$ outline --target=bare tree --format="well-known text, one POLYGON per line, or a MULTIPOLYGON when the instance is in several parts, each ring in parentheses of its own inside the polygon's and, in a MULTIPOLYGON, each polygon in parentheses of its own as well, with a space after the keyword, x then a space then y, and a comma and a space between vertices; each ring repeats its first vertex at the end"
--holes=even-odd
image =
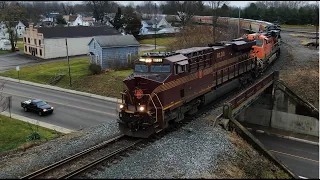
POLYGON ((0 20, 2 20, 5 25, 7 32, 9 35, 9 39, 11 43, 11 51, 14 52, 15 50, 15 46, 17 42, 18 37, 17 32, 17 30, 15 26, 17 21, 22 21, 24 20, 26 16, 26 12, 24 8, 19 6, 9 6, 5 9, 0 9, 0 20))
POLYGON ((75 13, 75 10, 73 5, 69 2, 67 3, 61 3, 61 6, 65 15, 70 15, 75 13))
POLYGON ((98 21, 101 21, 102 23, 105 13, 107 13, 111 12, 112 9, 110 8, 115 8, 115 7, 117 4, 112 1, 87 1, 87 4, 91 9, 93 13, 93 17, 98 21))
POLYGON ((230 2, 226 1, 208 1, 208 3, 212 11, 212 24, 213 32, 212 30, 213 36, 213 42, 217 41, 216 40, 216 30, 218 15, 217 17, 217 12, 218 8, 220 8, 223 4, 227 4, 226 5, 230 2))
POLYGON ((0 1, 0 9, 4 9, 8 7, 9 4, 8 1, 0 1))
POLYGON ((191 19, 194 15, 195 13, 194 9, 196 4, 196 1, 177 1, 178 7, 178 9, 177 14, 181 21, 183 26, 185 26, 191 19))

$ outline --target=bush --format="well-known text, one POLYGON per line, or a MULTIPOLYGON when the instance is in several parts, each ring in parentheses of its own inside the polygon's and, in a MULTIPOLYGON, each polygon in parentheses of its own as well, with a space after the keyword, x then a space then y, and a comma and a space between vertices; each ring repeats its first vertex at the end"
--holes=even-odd
POLYGON ((101 66, 96 64, 90 64, 89 66, 89 70, 94 74, 100 74, 101 72, 101 66))

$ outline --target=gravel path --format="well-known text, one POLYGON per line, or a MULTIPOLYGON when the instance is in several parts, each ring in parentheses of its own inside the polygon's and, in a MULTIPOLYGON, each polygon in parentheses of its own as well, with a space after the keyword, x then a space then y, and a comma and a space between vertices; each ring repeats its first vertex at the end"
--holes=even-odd
POLYGON ((112 122, 104 124, 99 125, 82 131, 70 134, 64 136, 45 143, 41 145, 28 149, 24 152, 12 153, 0 157, 0 179, 9 178, 17 178, 25 175, 43 167, 49 165, 66 157, 69 155, 74 154, 92 146, 108 139, 117 133, 119 133, 118 128, 116 121, 112 121, 112 122))
POLYGON ((177 131, 165 136, 159 140, 153 143, 148 146, 124 159, 117 164, 108 168, 103 172, 97 170, 88 175, 88 178, 198 178, 213 171, 218 161, 222 161, 228 157, 235 155, 235 147, 227 138, 230 134, 230 133, 220 128, 220 126, 213 127, 213 122, 205 119, 206 118, 198 118, 177 131))

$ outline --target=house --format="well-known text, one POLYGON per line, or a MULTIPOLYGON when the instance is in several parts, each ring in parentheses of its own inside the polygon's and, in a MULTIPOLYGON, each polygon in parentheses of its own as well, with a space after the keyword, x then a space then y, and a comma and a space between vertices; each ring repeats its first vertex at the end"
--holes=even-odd
POLYGON ((43 17, 42 15, 42 20, 40 21, 44 22, 48 22, 46 21, 52 22, 56 22, 56 17, 60 14, 58 13, 50 13, 45 16, 43 17))
POLYGON ((89 17, 83 17, 82 15, 78 14, 77 18, 69 25, 72 26, 93 26, 94 21, 95 23, 95 18, 89 17))
POLYGON ((97 64, 101 66, 101 69, 106 69, 113 68, 116 64, 117 63, 121 65, 126 65, 131 58, 132 57, 137 57, 138 55, 138 49, 140 45, 133 35, 109 35, 104 36, 97 36, 93 37, 89 43, 88 43, 90 59, 90 62, 93 63, 97 64))
MULTIPOLYGON (((21 21, 15 21, 13 25, 15 28, 17 32, 18 38, 22 38, 24 33, 25 33, 26 27, 26 25, 21 21)), ((0 37, 4 38, 9 39, 9 34, 6 32, 8 32, 6 26, 4 22, 1 22, 0 25, 0 37)))
POLYGON ((153 34, 158 33, 156 34, 167 33, 174 33, 176 32, 176 28, 172 27, 170 23, 166 21, 166 19, 164 15, 156 15, 158 16, 154 16, 150 19, 145 19, 141 21, 142 26, 140 30, 140 34, 142 35, 149 34, 153 34))
POLYGON ((11 42, 7 39, 0 39, 0 50, 11 50, 11 42))
POLYGON ((76 20, 78 16, 74 15, 64 15, 63 17, 65 20, 68 26, 72 26, 74 21, 76 20))
POLYGON ((107 27, 103 26, 97 27, 78 26, 68 27, 47 27, 35 28, 32 23, 26 30, 23 38, 24 46, 24 54, 31 55, 43 59, 48 59, 62 57, 67 57, 66 48, 66 40, 67 38, 68 50, 68 56, 84 55, 88 53, 88 44, 93 36, 106 35, 116 35, 121 33, 112 28, 107 27))

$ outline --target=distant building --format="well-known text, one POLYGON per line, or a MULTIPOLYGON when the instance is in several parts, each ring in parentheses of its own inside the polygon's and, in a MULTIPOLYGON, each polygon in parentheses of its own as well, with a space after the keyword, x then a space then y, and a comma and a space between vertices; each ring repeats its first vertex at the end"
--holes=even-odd
MULTIPOLYGON (((26 27, 26 25, 21 21, 15 21, 14 24, 13 24, 17 32, 18 38, 22 38, 24 33, 25 33, 26 27)), ((4 22, 1 22, 0 25, 0 38, 4 38, 9 39, 8 29, 7 28, 4 22)), ((27 24, 26 21, 25 23, 27 24)))
POLYGON ((100 65, 102 69, 106 69, 110 68, 117 63, 122 65, 126 65, 131 58, 132 57, 137 57, 138 55, 138 49, 140 45, 133 35, 109 35, 104 36, 97 36, 93 37, 89 43, 88 43, 90 59, 90 62, 93 63, 100 65))
POLYGON ((34 28, 32 24, 26 30, 26 32, 23 38, 24 46, 24 53, 30 55, 38 57, 44 59, 48 59, 62 57, 66 57, 66 44, 65 39, 67 39, 68 45, 68 52, 69 56, 84 55, 88 53, 88 44, 93 36, 106 35, 114 35, 121 34, 113 28, 105 27, 106 26, 94 27, 79 26, 69 27, 49 27, 34 28))
POLYGON ((143 15, 145 16, 142 17, 146 17, 141 21, 142 26, 140 30, 140 34, 143 35, 149 34, 153 34, 158 33, 156 34, 167 33, 173 33, 178 32, 178 29, 170 25, 172 24, 168 22, 165 17, 167 17, 164 15, 152 16, 150 20, 150 16, 143 15))
POLYGON ((63 17, 65 20, 68 26, 73 26, 74 21, 77 19, 77 15, 64 15, 63 17))

